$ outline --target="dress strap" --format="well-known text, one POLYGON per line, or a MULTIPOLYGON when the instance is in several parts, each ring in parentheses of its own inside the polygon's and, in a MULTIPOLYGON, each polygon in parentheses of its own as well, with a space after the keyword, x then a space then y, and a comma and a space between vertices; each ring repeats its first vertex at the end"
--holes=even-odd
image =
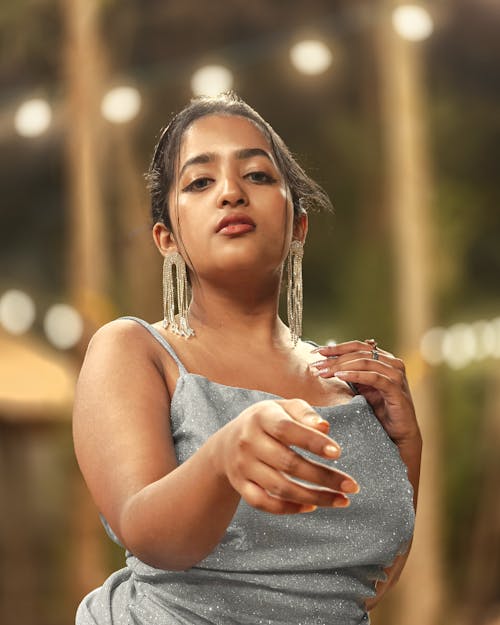
POLYGON ((358 389, 356 385, 353 383, 349 381, 344 380, 350 388, 355 396, 360 394, 358 389))
POLYGON ((156 328, 144 320, 137 317, 131 316, 124 316, 119 319, 125 319, 132 320, 138 323, 144 327, 165 349, 177 364, 181 375, 182 375, 188 372, 177 355, 173 348, 164 337, 156 328))

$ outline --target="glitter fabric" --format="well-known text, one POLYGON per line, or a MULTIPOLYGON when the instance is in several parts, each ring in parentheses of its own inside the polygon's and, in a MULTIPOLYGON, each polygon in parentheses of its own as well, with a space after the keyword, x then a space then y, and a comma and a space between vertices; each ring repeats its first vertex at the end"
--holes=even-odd
MULTIPOLYGON (((413 492, 397 448, 384 431, 364 397, 358 394, 348 404, 316 408, 322 417, 329 421, 332 435, 342 448, 342 457, 337 461, 321 460, 351 474, 360 485, 360 492, 352 497, 349 508, 318 508, 315 512, 295 515, 275 515, 259 511, 241 501, 221 543, 201 562, 184 572, 154 569, 127 551, 125 568, 111 575, 102 587, 89 594, 82 602, 77 612, 76 625, 261 625, 367 625, 370 619, 364 608, 365 599, 374 596, 376 581, 384 579, 383 569, 407 548, 414 526, 413 492)), ((260 400, 278 397, 265 392, 226 386, 187 372, 166 340, 150 324, 135 318, 158 340, 178 363, 180 374, 171 404, 171 426, 178 460, 181 464, 196 451, 208 437, 250 405, 260 400)), ((104 520, 109 535, 117 540, 104 520)))

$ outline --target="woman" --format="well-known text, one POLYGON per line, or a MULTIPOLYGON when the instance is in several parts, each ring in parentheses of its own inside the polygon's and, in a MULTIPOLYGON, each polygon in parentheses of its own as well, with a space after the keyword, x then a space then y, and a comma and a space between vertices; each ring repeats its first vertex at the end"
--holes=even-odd
POLYGON ((77 625, 151 624, 349 624, 369 622, 367 612, 400 574, 412 534, 421 442, 402 362, 369 340, 315 348, 299 339, 301 318, 301 254, 307 231, 307 206, 328 203, 324 192, 302 171, 271 127, 252 109, 232 93, 193 101, 163 131, 149 172, 156 246, 164 257, 164 322, 151 325, 134 318, 117 319, 99 330, 90 343, 78 384, 73 423, 77 459, 110 535, 127 549, 127 565, 84 599, 77 612, 77 625), (278 318, 278 300, 284 265, 289 267, 289 328, 278 318), (188 282, 193 293, 187 302, 188 282))

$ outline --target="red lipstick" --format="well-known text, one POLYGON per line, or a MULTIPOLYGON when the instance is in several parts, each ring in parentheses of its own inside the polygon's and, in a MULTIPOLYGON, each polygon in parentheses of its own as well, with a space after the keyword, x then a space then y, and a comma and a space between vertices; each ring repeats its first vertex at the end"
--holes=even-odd
POLYGON ((232 213, 222 218, 218 223, 216 228, 216 232, 225 235, 234 235, 247 233, 255 229, 255 223, 249 216, 242 213, 232 213))

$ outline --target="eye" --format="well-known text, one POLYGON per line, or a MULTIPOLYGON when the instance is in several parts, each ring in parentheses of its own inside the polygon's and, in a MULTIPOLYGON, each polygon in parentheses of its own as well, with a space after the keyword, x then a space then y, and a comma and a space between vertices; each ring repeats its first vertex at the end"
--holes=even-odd
POLYGON ((194 180, 189 184, 182 189, 186 192, 193 191, 201 191, 208 187, 213 180, 207 177, 201 177, 194 180))
POLYGON ((257 184, 272 184, 276 182, 276 179, 272 176, 263 171, 257 171, 248 173, 245 177, 249 179, 253 182, 257 184))

